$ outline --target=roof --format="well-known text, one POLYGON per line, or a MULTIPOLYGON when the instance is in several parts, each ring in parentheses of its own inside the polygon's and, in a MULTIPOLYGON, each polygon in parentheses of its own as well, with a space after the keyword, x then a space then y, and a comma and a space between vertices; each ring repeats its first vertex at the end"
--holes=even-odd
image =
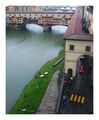
POLYGON ((93 34, 82 34, 78 35, 72 34, 74 35, 69 35, 71 36, 66 37, 66 39, 71 40, 85 40, 92 41, 93 39, 93 34))
POLYGON ((82 32, 82 28, 81 17, 79 12, 75 12, 68 27, 66 32, 63 37, 63 39, 67 40, 71 39, 72 40, 93 40, 93 35, 91 34, 85 34, 82 32))

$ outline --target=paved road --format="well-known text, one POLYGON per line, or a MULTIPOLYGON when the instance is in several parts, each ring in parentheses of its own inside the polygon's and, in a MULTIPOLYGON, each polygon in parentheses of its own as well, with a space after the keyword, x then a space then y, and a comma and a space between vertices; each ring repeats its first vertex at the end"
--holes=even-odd
MULTIPOLYGON (((77 75, 70 85, 67 84, 67 87, 65 84, 64 87, 63 92, 62 99, 64 95, 65 97, 66 95, 66 102, 62 103, 62 102, 61 100, 61 104, 60 108, 59 113, 64 114, 92 114, 93 112, 93 87, 92 89, 93 81, 93 69, 92 69, 88 72, 82 73, 84 74, 79 74, 79 67, 82 65, 79 63, 78 62, 77 75), (69 89, 69 93, 67 94, 66 90, 69 89)), ((90 69, 86 67, 90 67, 88 65, 88 63, 84 66, 86 69, 86 70, 90 69)), ((67 79, 68 81, 68 78, 64 78, 67 79)))

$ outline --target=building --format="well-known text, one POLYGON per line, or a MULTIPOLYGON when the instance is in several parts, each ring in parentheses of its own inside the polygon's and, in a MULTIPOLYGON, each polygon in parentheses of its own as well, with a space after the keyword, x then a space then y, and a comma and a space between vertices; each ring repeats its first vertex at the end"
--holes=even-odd
POLYGON ((92 34, 93 34, 93 6, 87 6, 85 7, 84 8, 84 17, 86 21, 88 28, 89 33, 92 34))
POLYGON ((85 23, 86 28, 87 28, 89 33, 92 34, 93 34, 93 6, 80 6, 79 5, 78 10, 81 14, 81 18, 83 22, 84 25, 85 23))
POLYGON ((38 19, 38 24, 60 24, 64 25, 62 24, 66 25, 70 24, 70 19, 64 18, 56 18, 52 16, 48 17, 50 16, 45 17, 47 16, 43 17, 43 16, 38 19))
POLYGON ((68 72, 68 69, 72 69, 73 71, 73 76, 77 75, 76 74, 77 60, 78 60, 80 56, 85 55, 93 56, 93 36, 92 34, 84 33, 83 34, 82 27, 81 16, 79 12, 75 12, 73 16, 66 32, 63 37, 64 40, 66 40, 65 49, 65 64, 64 68, 66 73, 68 72))
POLYGON ((7 12, 42 12, 43 10, 43 6, 7 6, 6 9, 7 12))
POLYGON ((15 7, 14 6, 11 6, 7 7, 7 10, 10 12, 14 12, 15 11, 15 7))

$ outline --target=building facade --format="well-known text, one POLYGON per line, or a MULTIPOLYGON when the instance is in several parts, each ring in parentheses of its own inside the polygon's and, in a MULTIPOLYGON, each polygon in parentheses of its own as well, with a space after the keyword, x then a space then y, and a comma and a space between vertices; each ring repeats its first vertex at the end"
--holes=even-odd
POLYGON ((11 19, 18 19, 22 18, 20 22, 19 20, 18 23, 22 23, 22 20, 24 23, 24 20, 28 20, 26 21, 30 23, 31 21, 32 23, 36 21, 38 25, 39 24, 60 24, 64 25, 62 24, 67 25, 70 23, 71 18, 73 14, 74 13, 67 13, 61 12, 63 13, 57 12, 7 12, 6 17, 6 23, 9 24, 13 23, 15 22, 11 19))
POLYGON ((93 56, 93 35, 91 34, 86 34, 88 33, 84 34, 82 31, 82 28, 81 17, 79 12, 76 12, 73 16, 71 20, 71 21, 70 25, 69 25, 67 30, 65 34, 64 35, 63 39, 66 40, 65 49, 65 64, 64 68, 66 73, 68 73, 68 70, 71 69, 72 69, 73 73, 73 77, 74 76, 76 75, 77 61, 78 60, 80 56, 84 55, 93 56))
POLYGON ((83 21, 88 30, 89 34, 93 34, 93 6, 79 6, 78 9, 79 13, 80 11, 82 21, 83 21))
POLYGON ((88 28, 90 34, 93 34, 93 6, 88 6, 84 7, 84 17, 86 20, 88 28))
POLYGON ((78 60, 80 56, 85 55, 93 56, 93 42, 88 40, 89 41, 85 40, 80 40, 82 41, 76 40, 66 40, 66 42, 65 49, 66 47, 65 52, 65 57, 66 55, 65 60, 65 71, 67 74, 68 70, 68 69, 72 69, 73 70, 73 74, 75 77, 76 73, 77 61, 78 60))

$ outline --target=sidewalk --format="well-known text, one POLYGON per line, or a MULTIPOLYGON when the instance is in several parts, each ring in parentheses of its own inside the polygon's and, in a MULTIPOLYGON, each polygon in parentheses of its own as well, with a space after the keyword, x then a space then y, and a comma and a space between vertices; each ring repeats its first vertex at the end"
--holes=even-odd
POLYGON ((48 87, 42 100, 40 106, 39 111, 38 109, 37 114, 55 114, 56 105, 59 92, 58 87, 57 79, 58 73, 60 71, 56 71, 58 72, 55 72, 51 80, 51 82, 50 82, 48 87))

